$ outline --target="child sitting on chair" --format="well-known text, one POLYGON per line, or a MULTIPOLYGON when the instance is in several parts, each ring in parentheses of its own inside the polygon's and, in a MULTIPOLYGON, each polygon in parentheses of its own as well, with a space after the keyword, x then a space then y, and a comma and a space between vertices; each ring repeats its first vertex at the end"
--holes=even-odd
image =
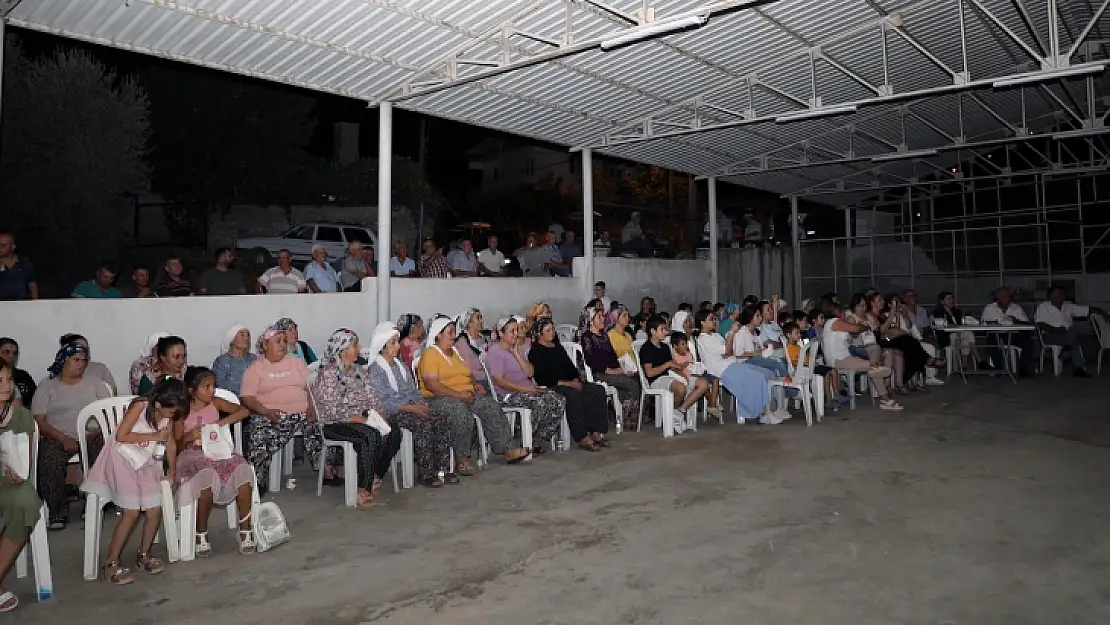
POLYGON ((694 374, 694 357, 692 353, 685 332, 671 332, 669 339, 673 354, 673 360, 677 363, 685 366, 683 371, 688 382, 688 388, 692 387, 696 378, 704 378, 710 386, 707 394, 708 402, 707 413, 719 419, 722 415, 719 403, 719 380, 713 375, 706 373, 694 374))
MULTIPOLYGON (((796 368, 802 365, 809 365, 808 353, 805 352, 809 340, 817 339, 808 339, 804 345, 802 341, 802 332, 800 327, 793 323, 788 323, 782 328, 787 342, 786 351, 789 361, 796 368), (805 353, 804 362, 802 357, 805 353)), ((824 378, 825 390, 825 401, 827 410, 837 411, 839 407, 837 388, 837 373, 834 368, 813 363, 813 374, 824 378)))

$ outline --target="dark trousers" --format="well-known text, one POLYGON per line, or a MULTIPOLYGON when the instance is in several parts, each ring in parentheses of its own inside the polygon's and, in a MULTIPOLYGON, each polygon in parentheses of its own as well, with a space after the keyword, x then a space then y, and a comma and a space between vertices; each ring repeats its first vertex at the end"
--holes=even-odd
POLYGON ((566 399, 566 415, 572 440, 579 441, 591 433, 608 433, 608 421, 605 390, 599 384, 583 383, 581 391, 568 386, 558 385, 553 389, 566 399))
MULTIPOLYGON (((1034 343, 1032 332, 1014 332, 1010 334, 1009 344, 1020 349, 1021 351, 1018 367, 1018 371, 1032 371, 1035 365, 1039 353, 1036 349, 1034 343)), ((990 340, 996 345, 1000 347, 1007 345, 1005 339, 999 335, 993 335, 990 340)), ((1004 355, 1003 358, 1008 360, 1008 355, 1004 355)))
POLYGON ((388 472, 391 462, 401 445, 402 433, 399 428, 391 428, 389 434, 383 437, 377 429, 365 424, 350 422, 323 425, 324 437, 330 440, 349 442, 353 445, 357 458, 358 488, 371 489, 375 477, 381 478, 388 472))
MULTIPOLYGON (((41 436, 38 443, 37 486, 39 496, 47 505, 51 516, 67 513, 66 500, 66 479, 69 459, 73 454, 67 453, 60 442, 52 438, 41 436)), ((105 445, 102 433, 87 434, 88 466, 92 466, 105 445)))

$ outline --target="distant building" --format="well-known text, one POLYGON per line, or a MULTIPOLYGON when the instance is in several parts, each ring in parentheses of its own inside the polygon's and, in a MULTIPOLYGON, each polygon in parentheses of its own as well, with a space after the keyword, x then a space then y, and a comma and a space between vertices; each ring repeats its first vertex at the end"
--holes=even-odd
POLYGON ((519 143, 505 139, 494 138, 485 140, 470 149, 467 154, 472 181, 478 188, 478 193, 487 194, 525 186, 536 186, 550 180, 555 182, 560 190, 569 192, 579 187, 580 157, 567 151, 519 143))

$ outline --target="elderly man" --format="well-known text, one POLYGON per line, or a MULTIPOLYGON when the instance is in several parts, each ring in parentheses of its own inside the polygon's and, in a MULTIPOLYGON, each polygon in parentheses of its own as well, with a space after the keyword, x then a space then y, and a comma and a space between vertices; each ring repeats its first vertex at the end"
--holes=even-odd
MULTIPOLYGON (((985 307, 980 320, 984 323, 1029 323, 1028 317, 1024 311, 1018 304, 1014 303, 1012 291, 1005 287, 995 290, 994 297, 995 301, 985 307)), ((1013 332, 1010 338, 1010 345, 1020 349, 1020 359, 1017 371, 1018 375, 1024 377, 1032 374, 1036 360, 1036 355, 1031 332, 1013 332)))
POLYGON ((280 249, 277 255, 277 266, 267 269, 258 279, 259 292, 271 294, 287 294, 306 293, 308 289, 307 282, 303 273, 299 270, 293 267, 292 254, 288 249, 280 249))
POLYGON ((312 293, 333 293, 339 291, 339 276, 335 269, 327 262, 327 252, 325 246, 317 244, 311 248, 312 261, 306 265, 304 273, 308 290, 312 293))
POLYGON ((902 292, 902 300, 907 310, 914 325, 923 336, 931 332, 932 326, 932 318, 929 312, 925 307, 920 305, 918 295, 914 289, 908 289, 902 292))
POLYGON ((1049 299, 1038 306, 1035 315, 1035 321, 1042 334, 1042 339, 1045 344, 1062 346, 1067 350, 1073 366, 1073 375, 1083 378, 1090 377, 1086 370, 1079 332, 1074 322, 1078 318, 1086 318, 1093 311, 1104 315, 1101 311, 1067 301, 1065 291, 1062 287, 1055 286, 1049 289, 1049 299))
POLYGON ((398 242, 395 246, 395 254, 390 260, 390 274, 394 277, 414 277, 418 276, 415 261, 411 258, 407 257, 407 245, 402 242, 398 242))
POLYGON ((481 275, 494 277, 503 275, 505 267, 505 256, 498 248, 499 241, 497 236, 491 234, 487 239, 488 248, 478 253, 479 271, 481 275))
POLYGON ((570 268, 569 261, 563 257, 557 243, 557 234, 553 231, 549 231, 546 236, 546 244, 543 246, 548 256, 547 268, 549 269, 551 275, 557 277, 570 277, 570 268))
POLYGON ((442 253, 442 249, 436 247, 434 240, 429 238, 424 240, 422 244, 422 254, 420 262, 420 269, 422 277, 429 278, 447 278, 451 277, 451 271, 442 253))
POLYGON ((464 238, 461 242, 461 249, 454 250, 447 255, 447 262, 453 275, 459 277, 469 277, 478 275, 478 260, 473 250, 473 246, 472 241, 468 238, 464 238))
POLYGON ((353 240, 348 247, 348 254, 343 259, 339 276, 340 285, 343 292, 361 292, 361 280, 372 275, 365 259, 363 242, 353 240))

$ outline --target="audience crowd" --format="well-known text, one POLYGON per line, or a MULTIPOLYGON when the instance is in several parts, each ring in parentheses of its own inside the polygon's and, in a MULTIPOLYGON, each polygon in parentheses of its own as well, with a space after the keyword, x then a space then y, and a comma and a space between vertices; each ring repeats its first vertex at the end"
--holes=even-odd
MULTIPOLYGON (((609 428, 638 428, 644 411, 680 434, 701 416, 721 419, 729 409, 739 421, 776 425, 789 419, 799 383, 821 388, 825 411, 837 411, 859 392, 873 393, 881 410, 905 411, 904 398, 928 391, 954 358, 964 367, 1011 368, 1018 375, 1030 375, 1038 357, 1034 337, 1067 353, 1076 376, 1087 376, 1076 320, 1104 312, 1068 302, 1062 289, 1054 288, 1036 310, 1033 325, 1007 289, 1000 289, 977 321, 958 309, 951 293, 942 293, 931 313, 919 304, 914 291, 885 296, 872 289, 843 301, 835 292, 804 301, 795 311, 777 296, 722 303, 683 304, 670 315, 645 296, 635 312, 606 296, 606 285, 600 282, 575 323, 557 325, 548 304, 539 301, 523 314, 487 320, 478 308, 425 320, 411 313, 377 326, 369 336, 338 328, 318 351, 300 339, 297 322, 283 317, 255 336, 242 324, 232 324, 223 336, 222 353, 207 367, 189 366, 186 340, 169 332, 150 335, 130 368, 125 393, 136 395, 110 439, 78 422, 84 406, 118 394, 117 382, 82 335, 62 335, 52 364, 40 380, 19 368, 19 343, 0 337, 0 433, 38 434, 36 485, 6 464, 0 488, 0 579, 6 576, 39 517, 39 500, 46 502, 48 530, 63 530, 82 491, 108 499, 122 511, 101 570, 104 579, 120 585, 136 580, 121 554, 133 527, 145 516, 133 569, 154 575, 165 567, 151 552, 162 506, 159 483, 166 478, 176 487, 177 505, 196 504, 196 556, 209 556, 208 519, 214 505, 237 503, 238 552, 247 556, 257 550, 251 522, 252 489, 269 490, 270 463, 297 437, 303 444, 303 458, 331 484, 343 480, 340 453, 322 454, 325 439, 353 446, 358 508, 373 508, 407 430, 412 436, 416 477, 423 486, 437 489, 474 476, 491 455, 512 466, 546 454, 565 430, 577 448, 596 453, 613 445, 609 428), (205 427, 242 424, 242 452, 215 458, 201 442, 205 427), (947 332, 972 334, 976 323, 1022 325, 1005 347, 947 332), (66 483, 70 458, 83 452, 90 468, 79 487, 66 483), (529 411, 532 440, 525 441, 513 415, 516 408, 529 411), (644 405, 669 396, 670 405, 644 405)), ((271 292, 325 292, 354 289, 374 268, 354 244, 338 273, 320 254, 304 273, 294 270, 287 252, 258 281, 271 292)), ((504 263, 493 236, 488 249, 476 255, 468 244, 446 256, 427 241, 418 266, 400 244, 389 266, 394 276, 426 271, 495 276, 504 263)), ((197 293, 245 292, 242 282, 226 275, 231 250, 220 251, 216 266, 200 277, 197 293)), ((114 272, 107 265, 73 291, 75 296, 110 297, 114 272)), ((193 292, 181 276, 179 259, 170 259, 154 294, 193 292)), ((0 612, 15 608, 19 599, 0 587, 0 612)))

